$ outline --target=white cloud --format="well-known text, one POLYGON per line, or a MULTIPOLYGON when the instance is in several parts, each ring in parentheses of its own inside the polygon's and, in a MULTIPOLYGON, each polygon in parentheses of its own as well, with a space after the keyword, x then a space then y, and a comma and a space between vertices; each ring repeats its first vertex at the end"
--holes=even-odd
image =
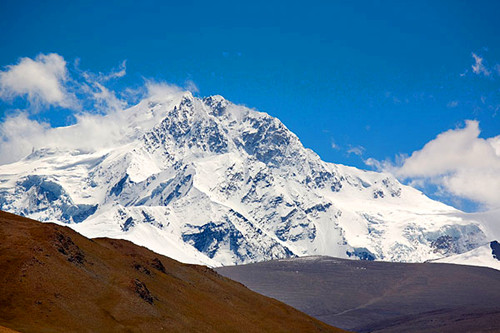
POLYGON ((80 64, 80 59, 75 59, 75 68, 86 81, 92 83, 97 82, 102 84, 113 79, 124 77, 126 74, 126 60, 122 61, 122 63, 118 67, 118 69, 114 68, 108 73, 103 73, 99 72, 98 74, 88 71, 82 70, 79 68, 80 64))
POLYGON ((107 115, 101 115, 81 114, 77 116, 77 124, 65 127, 53 128, 48 123, 41 123, 30 119, 26 113, 20 113, 10 117, 0 124, 0 164, 10 163, 18 160, 28 155, 34 150, 43 148, 60 149, 78 149, 86 151, 93 151, 97 149, 111 146, 124 141, 126 139, 123 132, 123 128, 127 128, 124 120, 119 118, 119 113, 107 115))
POLYGON ((472 66, 473 73, 478 74, 478 75, 482 74, 486 76, 489 76, 491 73, 486 67, 483 63, 484 59, 476 54, 474 53, 472 53, 475 63, 472 66))
POLYGON ((34 143, 38 141, 50 127, 48 124, 29 120, 26 114, 24 113, 8 118, 0 124, 0 164, 3 164, 15 161, 29 154, 33 148, 34 143))
POLYGON ((361 156, 365 150, 365 148, 361 146, 351 146, 347 151, 348 154, 354 154, 358 156, 361 156))
POLYGON ((96 82, 94 85, 96 89, 92 95, 96 102, 96 108, 103 111, 105 113, 109 113, 110 111, 121 110, 127 106, 127 102, 119 99, 116 96, 116 94, 105 87, 101 84, 96 82))
POLYGON ((100 74, 101 80, 102 81, 107 81, 113 79, 124 77, 126 74, 126 60, 122 61, 122 62, 117 70, 113 70, 108 74, 100 74))
POLYGON ((105 74, 101 72, 97 74, 79 69, 79 58, 74 62, 74 77, 70 76, 66 62, 63 57, 54 53, 45 55, 40 53, 34 60, 30 58, 21 58, 18 64, 7 66, 5 71, 0 71, 0 98, 6 101, 11 101, 17 97, 26 97, 30 104, 27 111, 36 112, 46 106, 58 106, 78 111, 86 108, 93 111, 104 113, 126 107, 127 103, 123 100, 119 99, 114 92, 104 86, 109 80, 120 78, 126 75, 126 61, 122 62, 118 67, 105 74))
POLYGON ((83 99, 86 104, 90 104, 93 111, 99 112, 104 114, 125 108, 128 104, 126 100, 118 98, 115 92, 108 89, 104 84, 111 80, 120 78, 126 75, 126 61, 124 60, 117 69, 113 69, 108 74, 100 73, 96 74, 92 72, 79 69, 79 58, 75 62, 75 66, 76 70, 79 75, 79 81, 75 83, 78 93, 83 99))
POLYGON ((199 91, 199 89, 195 83, 191 80, 187 80, 185 83, 185 88, 186 90, 191 92, 192 93, 198 93, 199 91))
POLYGON ((7 100, 11 100, 19 96, 26 96, 33 108, 43 105, 51 105, 65 107, 76 107, 77 103, 74 95, 68 92, 64 85, 69 78, 65 60, 58 54, 51 53, 46 55, 40 54, 34 60, 30 58, 21 58, 18 64, 7 66, 5 71, 0 71, 0 98, 7 100))
POLYGON ((389 168, 390 170, 393 166, 394 165, 390 162, 392 161, 380 161, 374 158, 369 158, 363 161, 368 166, 372 167, 374 169, 381 171, 385 171, 389 172, 389 168))
POLYGON ((427 143, 421 150, 413 152, 410 157, 406 158, 397 165, 390 165, 384 163, 369 161, 370 164, 381 169, 388 169, 401 179, 406 179, 412 182, 420 183, 425 182, 436 185, 451 195, 471 200, 482 204, 487 208, 500 208, 500 136, 484 139, 479 137, 480 131, 478 122, 468 120, 465 127, 447 131, 438 135, 435 139, 427 143))
POLYGON ((159 82, 151 80, 146 80, 145 87, 147 92, 146 94, 147 98, 157 99, 170 98, 170 96, 175 95, 183 91, 183 89, 175 85, 163 82, 159 82))
POLYGON ((79 82, 79 92, 82 97, 85 104, 90 104, 93 112, 98 112, 104 114, 125 108, 128 104, 125 100, 121 100, 116 96, 115 92, 110 90, 104 86, 98 76, 96 76, 88 72, 83 72, 82 75, 85 81, 83 82, 79 82))
MULTIPOLYGON (((7 66, 5 71, 0 71, 0 98, 8 101, 20 96, 28 99, 30 106, 25 110, 18 110, 12 115, 12 109, 0 125, 0 164, 15 162, 31 153, 33 149, 47 148, 52 149, 73 149, 89 151, 128 143, 143 128, 149 128, 158 122, 163 115, 160 113, 143 117, 136 113, 137 107, 128 107, 144 99, 145 102, 172 101, 186 93, 186 90, 174 85, 145 79, 144 86, 134 89, 125 89, 117 94, 105 86, 108 81, 123 77, 126 73, 126 61, 122 62, 119 67, 106 74, 80 70, 78 60, 76 60, 70 77, 66 62, 62 56, 53 53, 45 55, 41 54, 34 59, 22 58, 17 65, 7 66), (52 128, 50 124, 34 120, 33 112, 44 106, 61 106, 69 109, 76 120, 72 126, 52 128)), ((186 81, 186 87, 192 91, 197 91, 196 85, 190 81, 186 81)))
POLYGON ((389 159, 383 160, 385 161, 380 161, 374 158, 368 158, 362 161, 366 164, 366 165, 371 167, 376 170, 387 172, 391 173, 395 175, 404 162, 408 157, 407 155, 403 154, 399 154, 395 156, 395 161, 393 161, 389 159))
MULTIPOLYGON (((126 109, 122 108, 124 102, 116 98, 113 93, 97 82, 93 82, 100 90, 88 98, 101 99, 106 111, 101 113, 79 112, 75 114, 76 123, 70 126, 53 128, 49 124, 30 119, 27 112, 19 112, 6 118, 0 125, 0 165, 17 161, 31 153, 33 149, 37 150, 42 148, 66 150, 78 150, 92 152, 104 148, 110 148, 129 143, 141 132, 141 128, 150 128, 159 122, 164 115, 160 113, 151 115, 136 111, 144 109, 133 106, 126 109), (111 105, 113 100, 116 105, 111 105)), ((147 103, 153 101, 173 100, 186 93, 180 88, 170 84, 147 81, 145 86, 140 93, 147 103)), ((88 89, 94 89, 88 85, 88 89)))
POLYGON ((339 150, 340 148, 335 142, 332 138, 331 141, 331 148, 335 150, 339 150))

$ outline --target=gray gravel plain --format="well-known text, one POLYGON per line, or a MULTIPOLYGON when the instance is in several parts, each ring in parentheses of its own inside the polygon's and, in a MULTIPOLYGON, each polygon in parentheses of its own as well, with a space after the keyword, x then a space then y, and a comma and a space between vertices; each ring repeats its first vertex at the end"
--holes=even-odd
POLYGON ((218 273, 240 282, 253 290, 284 302, 331 325, 357 332, 500 332, 500 271, 488 268, 434 263, 413 264, 347 260, 330 257, 315 256, 266 262, 246 265, 222 267, 217 269, 218 273))

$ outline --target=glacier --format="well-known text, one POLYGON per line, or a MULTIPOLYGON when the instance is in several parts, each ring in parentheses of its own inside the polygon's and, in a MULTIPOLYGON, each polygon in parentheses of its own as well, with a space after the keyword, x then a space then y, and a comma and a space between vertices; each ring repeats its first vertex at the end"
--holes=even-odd
MULTIPOLYGON (((98 148, 39 147, 20 161, 0 166, 0 209, 42 221, 64 224, 89 237, 108 237, 126 239, 183 262, 218 266, 240 264, 298 256, 325 255, 344 258, 406 262, 422 262, 460 254, 476 249, 492 240, 492 236, 479 220, 445 204, 432 200, 416 189, 402 184, 391 174, 364 170, 322 161, 317 154, 303 146, 298 137, 279 120, 265 113, 232 103, 220 96, 195 97, 189 92, 178 92, 162 96, 152 96, 119 113, 128 125, 121 129, 114 143, 98 148)), ((71 131, 70 126, 56 131, 71 131)))

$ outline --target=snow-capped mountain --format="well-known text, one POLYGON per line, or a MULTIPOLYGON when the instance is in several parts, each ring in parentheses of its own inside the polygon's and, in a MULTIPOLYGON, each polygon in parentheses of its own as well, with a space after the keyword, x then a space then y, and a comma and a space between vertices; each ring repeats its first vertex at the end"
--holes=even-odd
MULTIPOLYGON (((127 239, 184 262, 202 263, 214 266, 245 263, 293 256, 316 255, 410 262, 418 262, 466 252, 490 241, 482 225, 453 208, 430 199, 415 189, 401 184, 393 176, 325 162, 311 150, 304 148, 299 139, 278 120, 264 113, 231 103, 220 96, 197 98, 186 92, 161 97, 152 97, 121 113, 129 125, 119 130, 120 139, 114 145, 98 149, 38 149, 22 160, 12 164, 0 166, 0 209, 40 220, 65 223, 88 237, 104 236, 127 239)), ((71 131, 70 126, 57 131, 71 131)))
POLYGON ((447 263, 464 265, 468 265, 488 267, 500 270, 500 245, 497 241, 493 241, 488 244, 483 245, 465 253, 452 255, 450 256, 432 261, 430 262, 441 263, 447 263))

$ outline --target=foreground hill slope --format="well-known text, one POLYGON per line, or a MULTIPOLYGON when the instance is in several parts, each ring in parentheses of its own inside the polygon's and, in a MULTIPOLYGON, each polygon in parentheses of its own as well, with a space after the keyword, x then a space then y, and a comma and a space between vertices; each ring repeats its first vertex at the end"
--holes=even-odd
POLYGON ((253 332, 301 331, 316 332, 341 332, 278 301, 262 296, 227 278, 221 276, 207 267, 183 264, 123 240, 99 239, 90 240, 63 226, 41 223, 0 211, 0 330, 9 328, 23 332, 94 332, 98 331, 157 332, 234 332, 238 331, 253 332))
POLYGON ((327 323, 357 332, 500 332, 500 272, 489 268, 444 264, 411 264, 346 260, 335 258, 317 256, 273 261, 255 264, 217 268, 220 274, 241 282, 253 290, 282 301, 327 323))

